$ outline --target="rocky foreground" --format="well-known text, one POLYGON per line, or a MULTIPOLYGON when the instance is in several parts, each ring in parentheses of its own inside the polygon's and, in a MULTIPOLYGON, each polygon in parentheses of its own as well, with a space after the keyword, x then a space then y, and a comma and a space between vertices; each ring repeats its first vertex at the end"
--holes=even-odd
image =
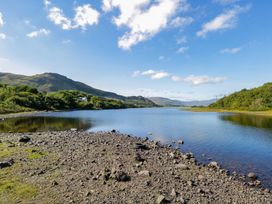
MULTIPOLYGON (((216 162, 212 162, 209 166, 197 165, 192 153, 183 154, 176 150, 161 145, 157 142, 123 135, 115 132, 90 133, 75 131, 34 133, 22 134, 0 134, 0 203, 160 203, 248 203, 272 203, 272 195, 268 189, 257 187, 259 181, 252 181, 249 184, 219 168, 216 162)), ((255 175, 251 175, 252 180, 256 179, 255 175)))

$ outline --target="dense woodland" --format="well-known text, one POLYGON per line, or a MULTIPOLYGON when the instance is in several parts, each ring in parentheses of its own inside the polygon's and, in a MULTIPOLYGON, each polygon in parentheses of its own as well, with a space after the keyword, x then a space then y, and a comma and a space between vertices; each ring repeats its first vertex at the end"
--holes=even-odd
POLYGON ((262 86, 257 88, 249 89, 251 90, 244 89, 238 92, 236 92, 217 101, 209 106, 211 108, 221 109, 232 110, 240 110, 257 111, 261 111, 272 110, 272 83, 267 83, 262 86))
POLYGON ((32 88, 28 86, 9 86, 4 84, 0 84, 0 113, 13 113, 31 111, 37 110, 39 111, 48 110, 46 111, 57 110, 67 110, 100 109, 108 109, 131 108, 153 106, 153 104, 146 104, 145 101, 133 100, 123 100, 103 98, 78 91, 61 91, 46 93, 48 92, 39 92, 36 88, 32 88))

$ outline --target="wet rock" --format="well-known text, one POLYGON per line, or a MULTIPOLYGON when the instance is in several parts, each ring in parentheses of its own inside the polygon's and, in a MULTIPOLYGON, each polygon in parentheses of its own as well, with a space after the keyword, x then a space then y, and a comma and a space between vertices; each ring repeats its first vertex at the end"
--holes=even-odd
POLYGON ((0 169, 6 168, 11 166, 15 163, 14 162, 12 159, 4 162, 0 162, 0 169))
POLYGON ((27 143, 30 142, 31 138, 30 140, 30 137, 26 136, 23 136, 19 138, 19 142, 23 143, 27 143))
POLYGON ((140 175, 147 176, 151 176, 151 173, 149 171, 145 170, 141 171, 137 174, 140 175))
POLYGON ((255 173, 251 172, 247 175, 249 179, 250 178, 252 180, 256 180, 257 179, 257 175, 255 173))
POLYGON ((187 153, 181 157, 185 158, 183 159, 188 159, 189 160, 193 158, 194 158, 194 157, 193 153, 187 153))
POLYGON ((114 129, 110 132, 112 133, 116 133, 116 130, 114 129))

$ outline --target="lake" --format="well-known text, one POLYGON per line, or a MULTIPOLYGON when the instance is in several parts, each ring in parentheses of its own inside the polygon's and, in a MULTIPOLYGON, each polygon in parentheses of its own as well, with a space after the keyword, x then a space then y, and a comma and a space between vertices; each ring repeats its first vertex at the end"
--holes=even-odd
POLYGON ((20 132, 35 131, 58 130, 64 130, 74 128, 91 131, 100 131, 116 129, 120 132, 142 137, 148 137, 152 139, 159 140, 163 143, 169 144, 180 139, 184 140, 185 144, 181 146, 181 151, 194 153, 198 161, 203 163, 207 163, 212 160, 218 161, 222 167, 231 171, 235 171, 240 174, 246 174, 249 172, 256 172, 265 187, 272 188, 272 118, 263 116, 258 116, 242 114, 218 113, 196 112, 191 112, 174 108, 146 108, 142 109, 103 110, 97 111, 82 111, 62 112, 44 113, 30 117, 14 118, 6 119, 0 122, 0 132, 20 132), (152 135, 147 134, 152 132, 152 135))

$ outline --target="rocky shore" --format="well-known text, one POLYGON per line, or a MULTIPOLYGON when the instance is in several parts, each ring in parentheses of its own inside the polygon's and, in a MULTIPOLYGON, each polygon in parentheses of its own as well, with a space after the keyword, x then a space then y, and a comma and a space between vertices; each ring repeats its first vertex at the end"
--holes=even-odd
POLYGON ((244 181, 220 168, 215 161, 206 166, 198 164, 192 153, 182 153, 169 147, 164 146, 157 142, 121 134, 115 131, 109 132, 90 133, 73 130, 69 131, 36 133, 0 133, 0 203, 160 203, 198 203, 202 204, 209 203, 272 203, 272 195, 270 190, 261 188, 255 174, 250 174, 251 181, 244 181))

